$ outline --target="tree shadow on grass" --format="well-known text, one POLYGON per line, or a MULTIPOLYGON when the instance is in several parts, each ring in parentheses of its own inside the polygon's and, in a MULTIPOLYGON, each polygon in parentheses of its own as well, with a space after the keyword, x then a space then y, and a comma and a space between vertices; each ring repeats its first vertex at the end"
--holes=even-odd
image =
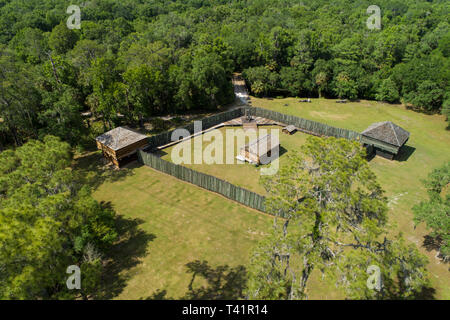
POLYGON ((209 265, 207 261, 201 261, 197 260, 186 264, 189 273, 192 273, 192 277, 186 294, 184 299, 199 300, 234 300, 243 298, 243 292, 246 282, 246 270, 244 266, 230 267, 227 265, 223 265, 213 268, 209 265), (203 278, 207 282, 207 286, 202 286, 198 288, 194 288, 194 283, 197 277, 203 278))
MULTIPOLYGON (((429 286, 421 286, 420 288, 411 292, 409 296, 404 298, 404 294, 389 292, 382 298, 385 300, 434 300, 436 299, 435 295, 437 291, 433 288, 429 286)), ((407 290, 401 288, 398 290, 407 290)))
POLYGON ((434 300, 436 299, 435 294, 436 294, 436 290, 434 288, 425 286, 427 287, 421 287, 420 291, 416 291, 413 296, 413 299, 416 300, 434 300))
POLYGON ((442 245, 442 241, 443 241, 441 237, 433 237, 429 235, 426 235, 422 238, 424 238, 422 245, 429 252, 434 251, 438 252, 437 253, 436 257, 440 259, 440 261, 446 264, 450 263, 450 260, 440 253, 440 248, 442 245))
MULTIPOLYGON (((188 286, 186 294, 182 297, 176 299, 185 300, 235 300, 244 299, 245 297, 243 292, 246 286, 247 280, 247 272, 245 267, 241 265, 236 267, 230 267, 227 265, 223 265, 212 268, 207 261, 202 261, 196 260, 186 264, 187 269, 187 273, 192 274, 191 280, 188 286), (196 284, 196 282, 205 283, 206 285, 196 284)), ((435 300, 436 291, 433 287, 424 286, 414 292, 410 298, 424 300, 435 300)), ((175 298, 167 296, 167 290, 163 289, 158 289, 150 296, 141 300, 175 300, 175 298)), ((388 293, 385 299, 390 300, 398 300, 403 298, 394 293, 388 293)))
POLYGON ((87 185, 95 189, 105 182, 110 181, 118 181, 122 180, 126 177, 133 174, 132 168, 133 169, 141 166, 136 160, 120 169, 116 169, 111 165, 107 161, 100 152, 92 152, 75 160, 73 166, 80 177, 80 181, 85 185, 87 185))
MULTIPOLYGON (((124 271, 129 270, 140 263, 140 258, 144 257, 147 253, 148 244, 157 237, 153 234, 149 234, 138 227, 145 221, 138 219, 130 219, 123 216, 117 216, 116 221, 116 225, 119 236, 119 240, 107 251, 107 261, 104 272, 102 289, 98 297, 100 299, 110 299, 121 293, 131 276, 124 275, 124 271)), ((111 206, 110 202, 105 204, 105 206, 111 206)))
MULTIPOLYGON (((186 300, 236 300, 245 298, 243 293, 247 280, 247 272, 245 267, 241 265, 235 267, 231 267, 227 265, 221 265, 214 268, 209 265, 207 261, 196 260, 186 264, 187 269, 187 273, 192 274, 191 280, 188 286, 186 294, 179 299, 186 300), (200 281, 203 285, 197 283, 200 281)), ((172 300, 173 298, 167 297, 167 291, 163 289, 159 289, 145 300, 172 300)))
POLYGON ((423 242, 423 246, 427 249, 425 250, 429 251, 429 252, 434 250, 438 251, 440 249, 441 243, 441 239, 439 238, 433 237, 429 235, 426 235, 422 238, 424 238, 423 242))
POLYGON ((150 296, 144 299, 142 298, 139 300, 174 300, 173 298, 167 297, 167 291, 164 289, 159 289, 156 291, 150 296))

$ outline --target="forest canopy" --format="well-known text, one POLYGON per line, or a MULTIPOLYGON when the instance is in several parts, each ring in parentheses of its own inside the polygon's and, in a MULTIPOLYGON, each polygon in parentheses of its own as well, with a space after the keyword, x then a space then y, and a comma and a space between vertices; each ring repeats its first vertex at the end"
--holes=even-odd
POLYGON ((242 71, 251 92, 257 96, 297 96, 359 99, 373 99, 395 103, 401 102, 419 111, 450 115, 449 70, 450 38, 448 1, 403 0, 399 1, 376 1, 381 10, 381 30, 367 28, 367 8, 374 3, 370 1, 335 0, 331 3, 324 0, 185 0, 181 1, 107 0, 75 1, 37 0, 0 0, 0 75, 2 82, 0 94, 1 143, 21 145, 30 138, 41 138, 49 133, 73 144, 90 129, 80 115, 84 111, 89 111, 103 121, 103 129, 114 127, 123 116, 127 122, 140 122, 150 116, 199 109, 214 110, 233 101, 234 97, 230 79, 233 71, 242 71), (74 4, 81 7, 81 30, 67 28, 67 7, 74 4))

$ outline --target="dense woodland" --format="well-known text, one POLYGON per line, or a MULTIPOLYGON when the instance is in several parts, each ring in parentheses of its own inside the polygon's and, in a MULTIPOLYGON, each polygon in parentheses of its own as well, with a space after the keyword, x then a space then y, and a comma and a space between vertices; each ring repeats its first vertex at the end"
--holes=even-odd
POLYGON ((20 145, 31 138, 41 138, 47 134, 55 135, 73 145, 79 143, 92 130, 80 114, 89 110, 103 122, 102 131, 118 124, 124 116, 127 123, 139 123, 151 116, 197 109, 213 110, 234 101, 230 79, 233 71, 242 71, 252 93, 257 96, 285 96, 359 98, 404 103, 419 111, 449 114, 449 63, 450 41, 448 0, 432 1, 411 0, 393 1, 381 0, 377 2, 382 14, 382 30, 369 30, 365 24, 369 16, 366 11, 373 1, 325 0, 217 0, 155 1, 133 0, 116 1, 112 0, 73 1, 51 0, 0 0, 0 76, 2 80, 0 95, 1 141, 3 145, 20 145), (79 4, 81 8, 82 29, 68 29, 66 8, 71 4, 79 4))

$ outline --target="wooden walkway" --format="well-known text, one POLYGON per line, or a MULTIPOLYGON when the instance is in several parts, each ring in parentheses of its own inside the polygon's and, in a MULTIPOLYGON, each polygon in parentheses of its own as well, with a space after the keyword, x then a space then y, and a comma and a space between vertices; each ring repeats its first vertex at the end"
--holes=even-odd
POLYGON ((247 90, 246 86, 245 81, 239 73, 235 73, 233 74, 232 83, 233 83, 235 96, 240 100, 242 104, 247 105, 250 100, 247 90))
POLYGON ((219 124, 205 130, 201 131, 191 135, 179 140, 170 142, 170 143, 160 146, 156 147, 155 149, 159 151, 160 150, 167 148, 171 146, 179 143, 185 141, 189 140, 199 135, 201 135, 207 132, 220 128, 224 126, 224 122, 219 124))
POLYGON ((245 122, 243 123, 243 127, 244 131, 251 130, 257 131, 257 125, 256 121, 251 121, 253 122, 245 122))
POLYGON ((258 125, 276 125, 284 127, 285 124, 269 119, 264 118, 260 117, 254 117, 255 121, 250 123, 242 123, 245 122, 245 116, 230 120, 226 122, 221 123, 205 130, 196 133, 184 138, 177 141, 173 141, 167 144, 160 146, 156 147, 155 150, 161 150, 184 141, 191 139, 197 136, 216 129, 226 126, 241 126, 245 129, 243 130, 252 129, 256 130, 258 125), (245 128, 244 124, 248 124, 252 127, 245 128))
MULTIPOLYGON (((270 119, 259 117, 253 117, 254 121, 250 123, 256 123, 257 126, 262 125, 274 125, 283 126, 285 125, 281 123, 270 119)), ((245 116, 237 118, 236 118, 223 123, 223 125, 228 126, 242 126, 245 122, 245 116)))

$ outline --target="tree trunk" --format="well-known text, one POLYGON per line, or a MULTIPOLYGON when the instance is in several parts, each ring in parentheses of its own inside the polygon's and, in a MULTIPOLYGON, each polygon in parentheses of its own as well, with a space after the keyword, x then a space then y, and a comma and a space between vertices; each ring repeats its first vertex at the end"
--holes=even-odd
POLYGON ((102 120, 104 131, 105 133, 107 131, 106 120, 105 121, 105 116, 106 115, 102 114, 102 120))
POLYGON ((300 286, 300 289, 303 296, 307 299, 307 296, 305 292, 306 290, 306 285, 311 273, 313 269, 313 266, 308 262, 306 262, 303 269, 302 274, 300 286))

